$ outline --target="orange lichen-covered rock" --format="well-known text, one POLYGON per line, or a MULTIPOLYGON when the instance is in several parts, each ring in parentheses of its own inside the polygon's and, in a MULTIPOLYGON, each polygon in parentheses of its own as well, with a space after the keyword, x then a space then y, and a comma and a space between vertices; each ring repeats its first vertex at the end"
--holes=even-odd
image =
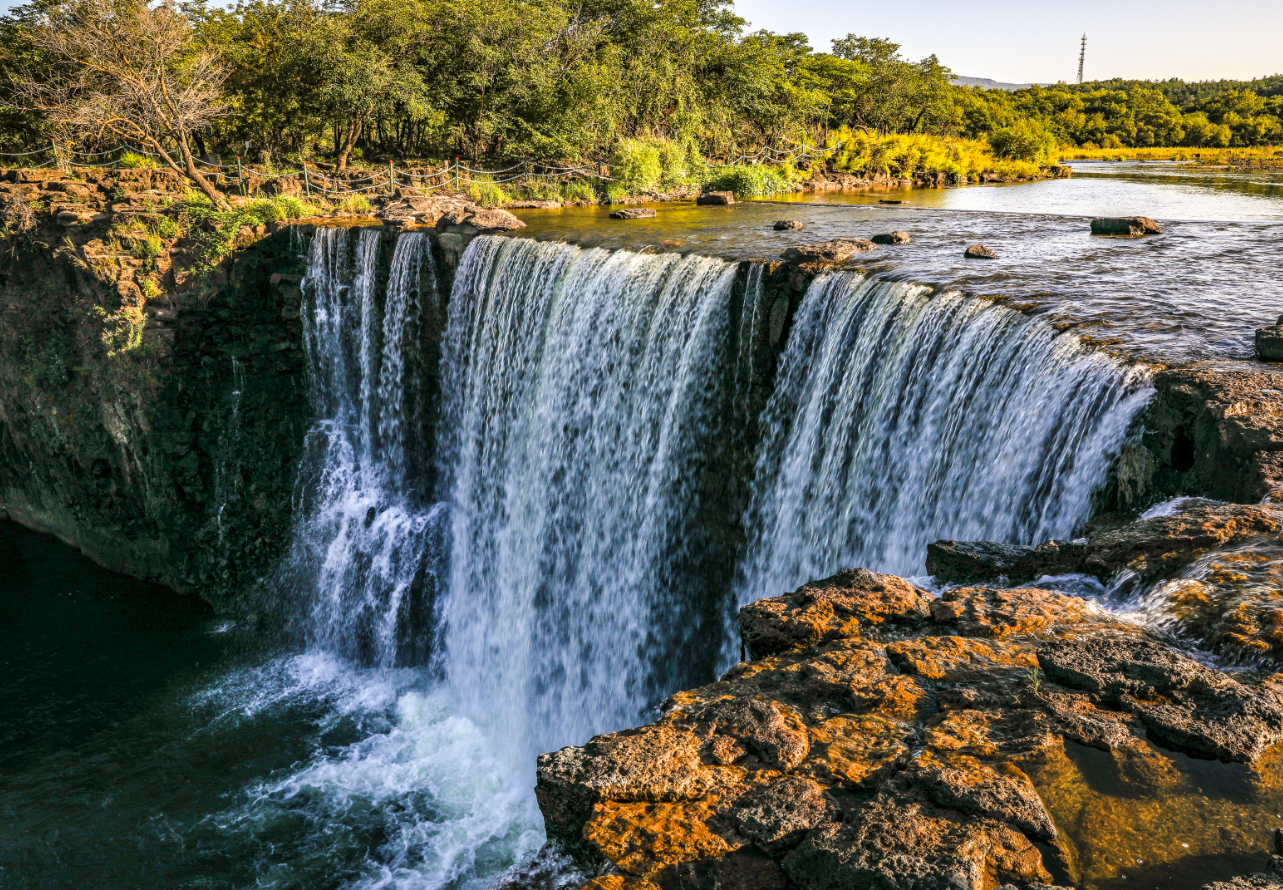
MULTIPOLYGON (((1195 802, 1188 819, 1208 819, 1225 798, 1200 790, 1209 766, 1190 767, 1187 755, 1252 762, 1252 783, 1268 789, 1279 772, 1278 796, 1243 810, 1283 807, 1283 767, 1272 766, 1271 744, 1283 738, 1283 682, 1229 674, 1184 656, 1165 642, 1083 600, 1049 590, 968 588, 947 591, 934 602, 909 583, 868 572, 848 572, 744 609, 740 617, 755 660, 737 665, 716 682, 671 696, 656 723, 541 757, 537 792, 550 835, 573 854, 667 890, 799 890, 1026 887, 1050 883, 1049 866, 1079 886, 1122 876, 1097 825, 1125 834, 1134 858, 1179 862, 1179 853, 1147 849, 1146 829, 1170 848, 1171 830, 1123 825, 1110 813, 1144 809, 1155 795, 1185 795, 1195 802)), ((1215 829, 1239 849, 1250 832, 1231 821, 1215 829)), ((1228 564, 1208 574, 1208 584, 1242 583, 1228 564)), ((1204 851, 1214 833, 1198 829, 1204 851)))
POLYGON ((596 805, 583 829, 583 838, 590 852, 632 875, 648 877, 673 864, 703 860, 727 854, 744 844, 732 843, 710 830, 707 823, 713 816, 713 806, 707 801, 670 803, 623 803, 603 801, 596 805))
POLYGON ((926 618, 930 595, 899 578, 854 568, 806 585, 789 595, 748 604, 740 613, 740 628, 745 647, 756 658, 832 641, 858 637, 862 628, 874 627, 891 622, 920 622, 926 618))
POLYGON ((1082 624, 1094 610, 1092 605, 1084 600, 1052 591, 1028 588, 1005 590, 982 588, 958 588, 947 591, 929 606, 935 623, 955 626, 959 633, 967 636, 992 637, 1039 634, 1082 624))

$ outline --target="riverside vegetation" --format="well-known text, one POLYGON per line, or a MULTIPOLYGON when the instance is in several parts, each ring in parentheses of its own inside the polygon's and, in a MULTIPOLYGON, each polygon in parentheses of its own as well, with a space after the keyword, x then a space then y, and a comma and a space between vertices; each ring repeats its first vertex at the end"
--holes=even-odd
MULTIPOLYGON (((1266 147, 1283 137, 1283 89, 1277 76, 1244 83, 1120 82, 1004 91, 957 87, 936 57, 908 61, 891 40, 847 35, 825 52, 814 51, 801 34, 748 33, 727 2, 604 0, 575 6, 556 0, 536 4, 373 0, 258 0, 221 8, 199 2, 148 7, 137 0, 81 0, 55 5, 43 1, 17 7, 0 20, 0 151, 47 161, 52 138, 80 152, 110 152, 122 141, 142 148, 185 176, 215 204, 220 200, 193 158, 255 161, 268 174, 326 157, 337 170, 386 159, 510 159, 534 157, 595 165, 614 174, 602 185, 555 176, 524 182, 515 194, 480 176, 470 185, 472 199, 489 204, 503 200, 613 201, 652 189, 717 188, 752 195, 789 188, 799 176, 788 162, 764 171, 719 166, 760 148, 810 145, 837 153, 835 171, 906 178, 922 174, 960 183, 986 172, 1011 179, 1032 176, 1066 145, 1089 151, 1133 146, 1266 147)), ((144 153, 117 159, 126 165, 150 163, 144 153)))

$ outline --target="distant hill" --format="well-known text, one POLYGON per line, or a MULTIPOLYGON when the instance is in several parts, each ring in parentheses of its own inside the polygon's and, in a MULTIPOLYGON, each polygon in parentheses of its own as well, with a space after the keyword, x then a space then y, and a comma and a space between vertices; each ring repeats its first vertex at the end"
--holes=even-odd
MULTIPOLYGON (((951 80, 952 85, 963 86, 976 86, 988 89, 997 89, 1011 91, 1029 88, 1035 84, 1028 83, 1010 83, 1000 82, 987 78, 982 78, 959 76, 954 76, 951 80)), ((1038 86, 1049 86, 1054 85, 1049 83, 1042 83, 1038 86)))

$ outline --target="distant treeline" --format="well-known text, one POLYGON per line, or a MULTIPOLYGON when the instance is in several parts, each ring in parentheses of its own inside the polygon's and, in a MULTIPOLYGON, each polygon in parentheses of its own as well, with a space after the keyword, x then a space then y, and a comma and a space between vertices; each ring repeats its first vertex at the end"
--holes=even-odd
MULTIPOLYGON (((870 135, 913 134, 984 141, 998 157, 1038 162, 1060 146, 1251 146, 1283 142, 1283 76, 1242 83, 1112 82, 1005 91, 956 87, 936 57, 906 60, 892 41, 849 35, 817 53, 803 35, 750 31, 725 0, 249 0, 226 6, 194 0, 171 7, 187 32, 165 64, 182 74, 184 53, 199 59, 203 78, 220 94, 191 136, 200 155, 242 155, 257 162, 286 163, 302 158, 354 159, 480 157, 604 158, 623 139, 659 140, 692 157, 730 158, 768 143, 821 142, 842 128, 870 135)), ((64 138, 84 151, 120 141, 104 130, 99 140, 76 112, 75 58, 49 52, 58 42, 32 36, 72 27, 85 9, 117 9, 126 18, 142 0, 36 0, 0 18, 0 152, 24 151, 64 138), (57 122, 23 102, 22 84, 48 78, 65 85, 64 112, 57 122)))

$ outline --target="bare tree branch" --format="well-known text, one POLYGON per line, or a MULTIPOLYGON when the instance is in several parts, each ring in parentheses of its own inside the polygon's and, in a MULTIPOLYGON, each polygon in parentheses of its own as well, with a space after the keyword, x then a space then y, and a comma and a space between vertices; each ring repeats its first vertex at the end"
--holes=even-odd
POLYGON ((16 95, 26 109, 40 112, 56 127, 82 139, 101 140, 109 135, 148 147, 179 175, 187 177, 218 206, 226 206, 223 199, 197 167, 190 148, 190 136, 226 112, 222 89, 227 74, 215 53, 199 45, 188 22, 170 0, 151 7, 143 0, 73 0, 49 12, 33 31, 32 42, 66 64, 52 71, 29 72, 14 81, 16 95))

